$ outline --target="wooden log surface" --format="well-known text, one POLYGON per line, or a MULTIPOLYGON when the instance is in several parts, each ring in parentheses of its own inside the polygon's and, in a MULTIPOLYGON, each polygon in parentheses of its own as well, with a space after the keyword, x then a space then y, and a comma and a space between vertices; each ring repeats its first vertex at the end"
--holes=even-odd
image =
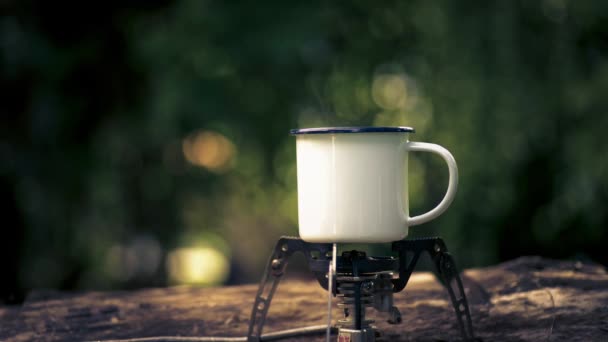
MULTIPOLYGON (((21 307, 0 307, 0 341, 84 341, 173 335, 178 336, 242 336, 246 334, 250 312, 257 286, 252 285, 212 288, 197 288, 175 287, 132 291, 69 293, 46 291, 33 292, 21 307)), ((608 275, 605 268, 599 265, 549 260, 536 257, 525 257, 491 267, 465 270, 462 275, 471 309, 476 335, 486 341, 608 341, 608 275)), ((395 326, 385 323, 386 318, 368 310, 387 341, 452 341, 460 338, 456 320, 445 290, 430 273, 415 273, 404 291, 395 295, 395 304, 403 314, 403 323, 395 326)), ((272 303, 264 332, 268 332, 325 323, 327 294, 314 280, 291 280, 281 283, 272 303)), ((324 341, 324 336, 295 338, 289 341, 324 341)), ((334 304, 333 321, 341 314, 334 304)))

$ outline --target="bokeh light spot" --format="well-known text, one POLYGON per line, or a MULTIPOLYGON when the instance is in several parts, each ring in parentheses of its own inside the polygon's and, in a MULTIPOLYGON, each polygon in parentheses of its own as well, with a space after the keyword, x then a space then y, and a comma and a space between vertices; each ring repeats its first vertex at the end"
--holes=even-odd
POLYGON ((408 86, 406 78, 404 74, 379 74, 374 77, 372 88, 372 96, 376 104, 382 108, 391 110, 394 109, 403 109, 407 107, 408 93, 408 86))
POLYGON ((175 283, 184 284, 215 285, 223 283, 227 278, 229 273, 230 267, 228 258, 220 251, 211 247, 179 248, 170 252, 168 256, 166 265, 168 274, 171 281, 175 283))
POLYGON ((203 167, 215 173, 222 173, 231 168, 236 150, 234 144, 227 138, 223 135, 216 132, 208 131, 200 131, 185 138, 182 143, 182 149, 185 159, 190 163, 197 166, 203 167))

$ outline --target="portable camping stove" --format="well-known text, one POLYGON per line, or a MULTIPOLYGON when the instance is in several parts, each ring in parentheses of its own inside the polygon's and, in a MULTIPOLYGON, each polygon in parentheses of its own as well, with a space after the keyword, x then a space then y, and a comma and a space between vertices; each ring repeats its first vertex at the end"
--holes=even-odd
POLYGON ((379 331, 372 325, 373 321, 366 319, 366 308, 370 307, 388 314, 388 324, 399 324, 402 320, 400 312, 393 304, 393 294, 402 291, 405 287, 422 253, 427 252, 433 261, 440 279, 448 292, 455 311, 462 338, 466 341, 475 341, 470 313, 463 286, 454 261, 441 238, 427 238, 396 241, 392 243, 392 249, 399 257, 385 256, 377 257, 367 256, 365 252, 355 250, 343 252, 341 256, 336 256, 336 267, 331 284, 328 270, 332 261, 332 243, 309 243, 295 237, 282 237, 278 241, 266 267, 253 307, 247 338, 249 342, 260 342, 266 316, 275 291, 286 269, 290 257, 297 252, 301 252, 305 255, 309 267, 322 287, 332 292, 339 300, 338 306, 344 310, 344 318, 338 321, 338 342, 373 342, 381 340, 379 331))

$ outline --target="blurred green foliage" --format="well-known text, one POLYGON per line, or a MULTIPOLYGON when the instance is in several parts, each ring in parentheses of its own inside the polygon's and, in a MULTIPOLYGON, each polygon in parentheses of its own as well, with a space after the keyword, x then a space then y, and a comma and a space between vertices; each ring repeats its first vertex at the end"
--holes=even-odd
MULTIPOLYGON (((6 234, 1 256, 9 281, 2 285, 2 297, 12 301, 29 288, 50 287, 67 289, 154 286, 167 284, 166 254, 177 247, 214 247, 230 260, 231 270, 226 282, 257 281, 269 251, 279 235, 297 235, 297 210, 294 142, 287 129, 298 127, 363 125, 409 125, 418 131, 411 139, 438 143, 452 151, 460 167, 460 189, 454 204, 439 220, 411 231, 414 236, 442 235, 462 266, 484 265, 526 254, 589 259, 608 264, 603 242, 607 240, 608 164, 606 159, 608 118, 608 3, 604 1, 353 1, 349 2, 305 1, 236 2, 182 0, 178 1, 78 3, 66 10, 54 2, 5 2, 0 20, 3 123, 0 128, 0 182, 6 234)), ((434 156, 414 155, 410 167, 412 214, 428 210, 440 200, 447 182, 445 166, 434 156)))

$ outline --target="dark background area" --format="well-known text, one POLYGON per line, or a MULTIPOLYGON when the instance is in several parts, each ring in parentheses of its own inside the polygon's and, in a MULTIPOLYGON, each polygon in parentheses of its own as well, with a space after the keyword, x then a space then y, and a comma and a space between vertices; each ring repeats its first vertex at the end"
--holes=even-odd
MULTIPOLYGON (((604 1, 358 1, 331 3, 326 1, 277 1, 242 3, 191 0, 171 1, 38 2, 0 1, 0 74, 2 91, 0 137, 0 184, 2 219, 0 298, 6 303, 19 302, 31 288, 55 288, 65 290, 135 288, 186 283, 206 285, 256 282, 274 242, 281 235, 297 235, 295 144, 287 130, 297 127, 368 125, 407 125, 417 129, 411 139, 441 144, 453 153, 460 167, 460 190, 451 208, 439 219, 411 230, 413 236, 442 235, 462 267, 487 265, 527 254, 607 263, 608 143, 608 3, 604 1)), ((447 182, 447 170, 439 158, 415 154, 410 157, 410 195, 413 215, 428 210, 440 200, 447 182)))

